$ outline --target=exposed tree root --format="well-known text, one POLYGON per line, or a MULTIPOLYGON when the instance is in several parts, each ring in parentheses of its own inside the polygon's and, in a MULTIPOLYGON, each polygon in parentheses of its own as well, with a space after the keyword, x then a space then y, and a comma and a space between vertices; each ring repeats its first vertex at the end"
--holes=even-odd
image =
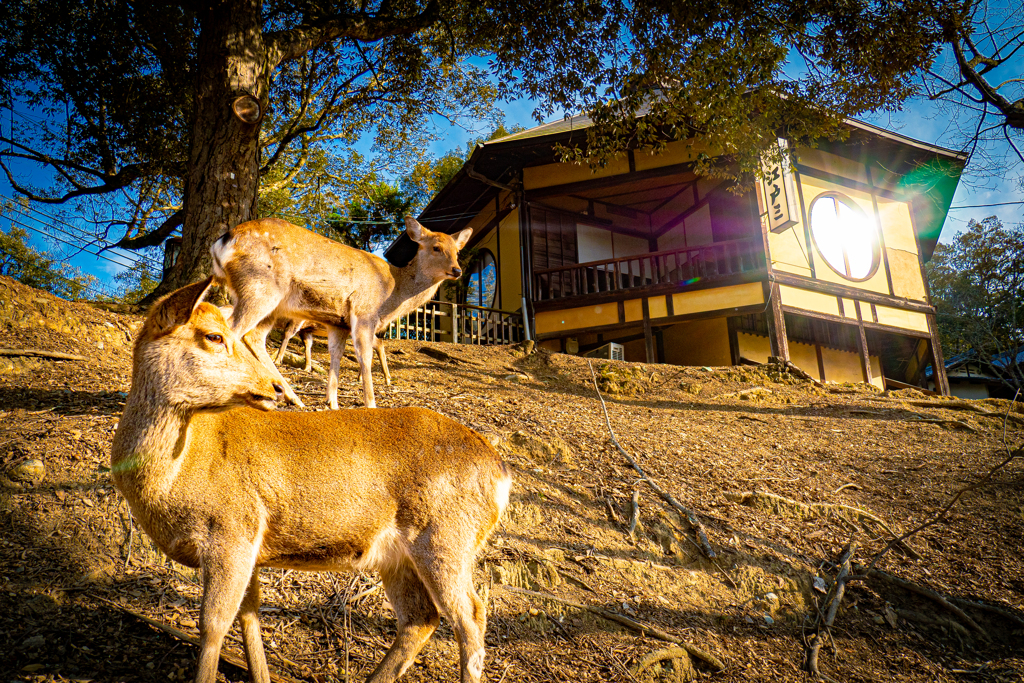
MULTIPOLYGON (((898 534, 894 531, 882 520, 871 512, 848 505, 835 503, 805 503, 767 492, 757 491, 753 492, 725 492, 725 497, 732 502, 773 513, 800 519, 817 518, 827 519, 837 517, 853 524, 869 522, 878 526, 893 538, 897 538, 898 534)), ((901 542, 898 547, 912 559, 918 560, 922 558, 915 550, 905 543, 901 542)))
POLYGON ((513 586, 505 585, 504 589, 514 593, 551 601, 589 612, 642 634, 656 639, 675 644, 691 656, 696 657, 717 671, 725 670, 725 665, 718 658, 699 647, 680 641, 677 637, 659 629, 607 610, 577 602, 573 600, 513 586))
POLYGON ((826 678, 819 670, 818 661, 819 652, 824 641, 824 635, 833 624, 845 592, 846 585, 850 572, 852 558, 858 545, 852 539, 845 549, 839 562, 840 568, 834 584, 833 598, 825 615, 824 620, 820 623, 816 636, 812 641, 807 651, 806 670, 815 677, 826 678))
POLYGON ((704 528, 702 524, 694 513, 683 505, 648 476, 631 455, 618 442, 612 429, 605 402, 598 387, 597 379, 592 366, 588 359, 588 365, 590 369, 596 393, 600 399, 612 443, 620 453, 641 477, 641 481, 645 482, 653 490, 669 505, 685 517, 695 531, 702 550, 709 559, 714 559, 718 556, 711 546, 704 528))

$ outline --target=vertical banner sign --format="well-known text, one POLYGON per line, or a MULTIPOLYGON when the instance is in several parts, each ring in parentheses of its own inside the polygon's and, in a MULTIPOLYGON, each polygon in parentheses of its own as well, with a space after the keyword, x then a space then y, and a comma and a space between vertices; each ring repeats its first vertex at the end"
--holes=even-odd
POLYGON ((761 208, 767 212, 769 230, 774 233, 779 233, 796 224, 799 213, 795 183, 789 159, 786 153, 788 146, 787 140, 779 138, 778 144, 783 153, 782 160, 777 163, 763 163, 764 177, 762 181, 763 192, 766 206, 761 208))

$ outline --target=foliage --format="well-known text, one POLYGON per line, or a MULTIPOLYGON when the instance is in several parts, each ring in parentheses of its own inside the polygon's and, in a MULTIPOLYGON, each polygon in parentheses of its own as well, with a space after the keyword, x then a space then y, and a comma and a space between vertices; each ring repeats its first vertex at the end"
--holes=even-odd
POLYGON ((12 225, 9 231, 5 232, 0 228, 0 275, 5 275, 29 286, 47 291, 62 298, 73 300, 80 298, 95 284, 95 278, 82 274, 75 268, 54 258, 46 252, 37 250, 28 244, 28 233, 23 229, 12 225))
POLYGON ((345 216, 335 213, 328 217, 328 224, 338 238, 344 243, 365 251, 381 250, 405 229, 404 217, 411 213, 415 200, 399 188, 384 181, 371 182, 364 186, 362 196, 350 200, 343 208, 345 216))
POLYGON ((947 358, 964 353, 977 354, 978 359, 1012 388, 1024 386, 1024 368, 1014 360, 1024 344, 1024 223, 1008 229, 994 216, 980 221, 973 221, 947 245, 940 243, 926 269, 933 302, 937 310, 937 322, 943 348, 947 358))
POLYGON ((117 285, 117 291, 116 300, 122 303, 137 304, 154 291, 160 281, 160 274, 155 272, 153 268, 144 260, 139 260, 131 267, 116 275, 114 279, 117 285))
MULTIPOLYGON (((270 195, 296 182, 302 186, 297 207, 323 190, 323 177, 345 173, 312 173, 320 153, 372 137, 383 177, 402 176, 417 163, 433 136, 429 120, 499 122, 498 101, 531 97, 538 120, 562 112, 589 112, 596 123, 564 157, 599 165, 628 149, 688 139, 700 171, 741 178, 757 171, 762 150, 771 149, 780 133, 799 143, 843 134, 842 118, 878 109, 894 109, 916 89, 916 73, 930 65, 945 34, 939 11, 957 3, 915 0, 836 3, 829 0, 772 0, 754 5, 716 0, 597 0, 527 3, 504 0, 404 0, 355 3, 350 0, 226 0, 216 3, 137 3, 121 0, 33 0, 0 4, 0 92, 10 93, 13 128, 0 136, 0 165, 29 164, 53 172, 54 183, 39 188, 8 174, 20 194, 55 203, 121 193, 100 232, 116 231, 124 248, 154 246, 181 225, 184 249, 171 279, 195 279, 209 269, 208 245, 222 229, 253 217, 257 186, 270 195), (256 98, 260 116, 248 122, 231 114, 230 103, 242 96, 256 98), (791 55, 805 62, 800 76, 788 75, 791 55)), ((438 190, 457 164, 444 157, 416 175, 421 200, 438 190)))

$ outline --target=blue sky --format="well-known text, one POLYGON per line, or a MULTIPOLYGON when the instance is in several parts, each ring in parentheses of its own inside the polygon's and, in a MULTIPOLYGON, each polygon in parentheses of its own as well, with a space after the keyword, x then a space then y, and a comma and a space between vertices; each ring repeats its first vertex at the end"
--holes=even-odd
MULTIPOLYGON (((969 220, 995 215, 1008 225, 1024 222, 1024 205, 1011 202, 1024 202, 1021 179, 1024 169, 1020 164, 1008 173, 987 173, 976 169, 977 164, 971 163, 960 183, 940 238, 944 242, 966 226, 969 220), (967 206, 1003 204, 999 206, 967 208, 967 206)), ((902 111, 860 117, 865 121, 922 141, 956 149, 963 145, 957 124, 945 110, 926 100, 920 99, 907 103, 902 111)), ((114 249, 99 257, 88 254, 78 254, 70 262, 84 272, 95 276, 107 287, 113 287, 112 278, 140 256, 138 254, 118 252, 114 249)), ((439 156, 452 149, 464 150, 468 141, 487 132, 478 127, 467 129, 451 125, 439 118, 436 123, 440 137, 431 147, 431 152, 439 156)), ((506 127, 517 124, 528 128, 537 124, 532 115, 534 105, 526 99, 504 104, 506 127)), ((32 219, 47 220, 46 215, 58 212, 60 207, 39 205, 35 210, 17 220, 34 225, 32 219)), ((30 230, 35 246, 67 253, 69 244, 57 242, 45 245, 37 233, 30 230)), ((70 233, 57 235, 65 242, 74 243, 76 218, 58 226, 70 233)), ((15 197, 5 177, 0 176, 0 196, 15 197)), ((1018 74, 1024 70, 1024 54, 1018 62, 1009 68, 1018 74)), ((997 154, 1010 152, 1005 142, 989 150, 997 154)), ((364 153, 370 152, 368 143, 358 145, 364 153)), ((10 221, 5 219, 1 225, 6 231, 10 226, 10 221)), ((151 252, 149 258, 160 258, 151 252)))

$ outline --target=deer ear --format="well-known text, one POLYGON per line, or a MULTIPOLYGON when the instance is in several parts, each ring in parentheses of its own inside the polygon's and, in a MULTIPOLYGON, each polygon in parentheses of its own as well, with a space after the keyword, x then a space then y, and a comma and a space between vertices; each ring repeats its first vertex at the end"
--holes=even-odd
POLYGON ((473 234, 473 228, 466 228, 453 236, 455 242, 458 249, 461 250, 469 241, 473 234))
POLYGON ((147 319, 146 326, 150 328, 151 333, 157 336, 168 333, 175 328, 188 322, 196 308, 202 303, 203 298, 212 284, 213 278, 188 285, 177 290, 157 302, 151 309, 147 319))
POLYGON ((420 224, 420 223, 410 216, 405 216, 406 232, 413 241, 419 243, 425 240, 432 232, 420 224))

